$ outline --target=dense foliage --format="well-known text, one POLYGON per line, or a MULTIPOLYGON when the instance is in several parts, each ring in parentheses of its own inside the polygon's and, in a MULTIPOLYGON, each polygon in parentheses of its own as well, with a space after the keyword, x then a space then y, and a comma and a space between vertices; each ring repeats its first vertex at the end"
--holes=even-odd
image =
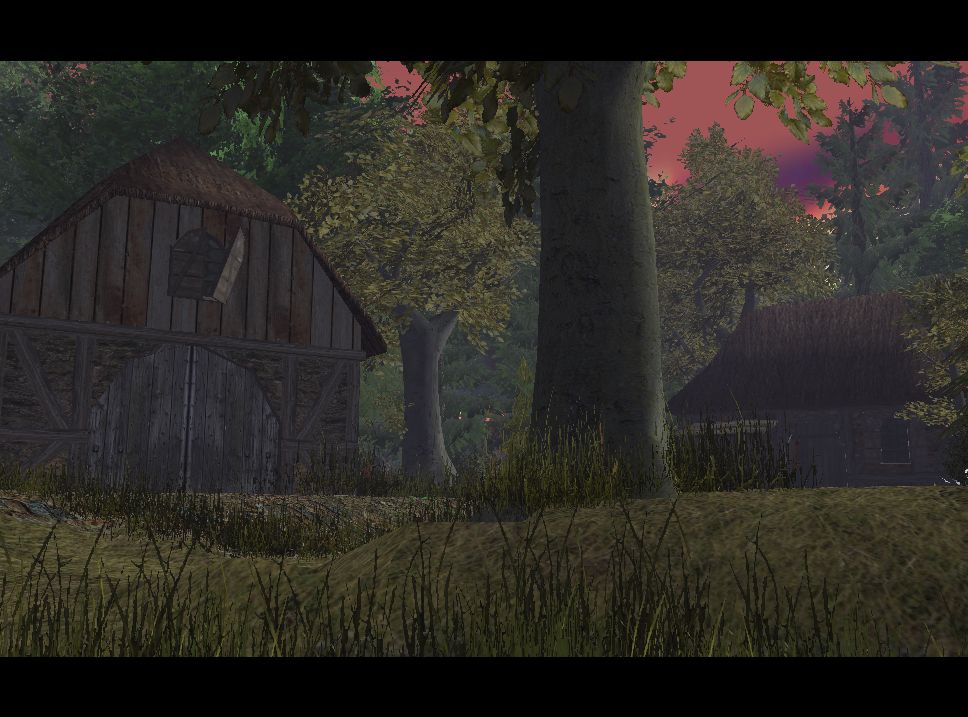
POLYGON ((856 108, 850 102, 842 103, 834 132, 817 136, 821 151, 819 159, 835 181, 832 186, 813 188, 818 201, 828 203, 833 211, 842 272, 852 293, 867 293, 909 285, 919 277, 958 269, 966 243, 963 220, 964 200, 954 196, 960 180, 956 164, 958 149, 968 137, 968 121, 962 120, 967 75, 956 65, 915 61, 891 85, 906 98, 906 109, 869 101, 856 108))
POLYGON ((777 161, 760 150, 730 146, 721 125, 713 124, 705 135, 698 129, 691 134, 679 158, 690 175, 683 184, 667 187, 656 204, 655 223, 663 337, 663 376, 671 392, 683 385, 716 354, 721 339, 733 331, 742 312, 753 310, 755 306, 832 295, 839 286, 829 222, 808 215, 793 190, 777 187, 777 161))
MULTIPOLYGON (((486 341, 497 337, 509 320, 510 304, 519 294, 513 279, 519 266, 536 262, 538 235, 533 223, 520 219, 507 228, 494 178, 474 166, 475 159, 457 133, 439 122, 416 126, 389 108, 375 108, 355 123, 367 134, 386 136, 374 153, 347 153, 358 171, 338 176, 320 165, 304 178, 298 195, 288 200, 314 239, 341 275, 353 278, 353 289, 387 341, 389 352, 368 362, 367 371, 386 371, 405 364, 400 342, 416 311, 428 317, 454 310, 468 342, 480 353, 486 351, 486 341)), ((391 395, 397 406, 402 405, 397 391, 375 399, 383 410, 391 409, 388 425, 399 425, 399 413, 387 402, 391 395)), ((470 377, 450 375, 453 381, 466 386, 470 377)), ((459 421, 466 407, 457 410, 459 421)))

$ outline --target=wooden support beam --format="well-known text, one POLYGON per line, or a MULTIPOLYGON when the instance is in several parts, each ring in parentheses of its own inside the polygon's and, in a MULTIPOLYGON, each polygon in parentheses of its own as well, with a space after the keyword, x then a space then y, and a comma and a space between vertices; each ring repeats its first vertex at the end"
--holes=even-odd
POLYGON ((57 331, 75 335, 79 334, 97 336, 115 337, 165 343, 194 345, 206 348, 217 348, 256 351, 296 356, 343 359, 360 361, 367 357, 366 352, 309 346, 282 344, 256 340, 217 336, 205 336, 146 328, 44 318, 0 314, 0 327, 36 329, 47 331, 57 331))
POLYGON ((86 430, 73 430, 69 429, 61 430, 37 429, 8 429, 0 428, 0 442, 29 442, 33 443, 60 442, 82 442, 87 440, 88 434, 86 430))
POLYGON ((27 469, 33 469, 45 464, 53 458, 62 450, 70 445, 67 441, 54 441, 38 452, 31 458, 27 460, 24 466, 27 469))
POLYGON ((28 378, 37 392, 37 396, 55 427, 59 429, 66 429, 68 424, 47 381, 37 355, 31 343, 21 329, 13 329, 13 336, 18 357, 28 378))
POLYGON ((304 420, 303 424, 296 433, 295 440, 305 440, 312 429, 322 414, 326 405, 331 398, 334 391, 340 378, 347 369, 349 362, 345 361, 341 361, 337 365, 333 373, 329 378, 322 391, 304 420))

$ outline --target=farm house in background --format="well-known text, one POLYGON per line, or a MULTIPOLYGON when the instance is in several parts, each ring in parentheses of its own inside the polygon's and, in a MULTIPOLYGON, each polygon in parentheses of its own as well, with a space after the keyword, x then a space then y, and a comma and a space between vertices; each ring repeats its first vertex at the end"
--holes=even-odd
POLYGON ((100 182, 0 268, 0 458, 31 468, 58 459, 118 481, 129 471, 145 476, 154 489, 270 491, 290 489, 296 463, 305 463, 322 447, 350 452, 357 444, 360 361, 387 350, 382 338, 352 293, 306 236, 299 221, 284 203, 184 140, 175 140, 125 165, 100 182))
POLYGON ((820 486, 918 485, 940 482, 943 446, 940 432, 916 420, 908 421, 893 417, 909 401, 927 399, 918 381, 919 361, 903 337, 904 298, 888 293, 765 307, 745 316, 711 363, 669 401, 670 412, 688 423, 707 419, 728 424, 752 414, 774 428, 773 440, 787 442, 793 459, 806 470, 815 463, 820 486))

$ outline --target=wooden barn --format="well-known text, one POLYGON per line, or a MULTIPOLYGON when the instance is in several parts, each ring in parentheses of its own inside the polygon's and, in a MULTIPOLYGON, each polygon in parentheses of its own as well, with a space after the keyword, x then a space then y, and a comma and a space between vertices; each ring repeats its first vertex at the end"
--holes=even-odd
POLYGON ((710 419, 728 428, 740 416, 747 419, 752 412, 767 430, 775 430, 774 439, 789 443, 791 457, 803 466, 816 465, 818 483, 823 486, 908 485, 941 483, 943 448, 939 432, 919 422, 894 418, 907 401, 927 399, 919 383, 919 361, 903 337, 904 299, 897 294, 889 293, 765 307, 742 319, 713 361, 668 402, 671 413, 687 423, 710 419))
POLYGON ((118 482, 129 472, 143 476, 154 489, 288 491, 296 463, 305 463, 322 448, 351 451, 357 443, 360 361, 386 350, 385 343, 360 304, 305 233, 296 216, 279 200, 185 140, 176 140, 126 164, 95 186, 0 268, 0 447, 3 459, 31 468, 58 459, 118 482))

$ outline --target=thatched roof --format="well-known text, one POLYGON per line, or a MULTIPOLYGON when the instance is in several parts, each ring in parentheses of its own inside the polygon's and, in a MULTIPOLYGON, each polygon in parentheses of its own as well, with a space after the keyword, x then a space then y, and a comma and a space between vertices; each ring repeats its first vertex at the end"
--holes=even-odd
POLYGON ((362 327, 362 343, 369 356, 387 351, 386 344, 359 302, 312 241, 307 239, 305 229, 297 217, 282 201, 186 140, 177 138, 118 168, 86 193, 0 267, 0 275, 10 271, 71 226, 76 224, 115 196, 125 196, 226 211, 253 219, 291 227, 301 236, 321 262, 328 275, 362 327))
POLYGON ((901 320, 906 308, 904 299, 896 293, 880 294, 765 307, 742 319, 734 333, 726 339, 715 359, 669 401, 669 409, 676 415, 735 410, 737 402, 741 409, 813 409, 871 405, 897 405, 926 397, 918 384, 918 357, 906 349, 901 320))

